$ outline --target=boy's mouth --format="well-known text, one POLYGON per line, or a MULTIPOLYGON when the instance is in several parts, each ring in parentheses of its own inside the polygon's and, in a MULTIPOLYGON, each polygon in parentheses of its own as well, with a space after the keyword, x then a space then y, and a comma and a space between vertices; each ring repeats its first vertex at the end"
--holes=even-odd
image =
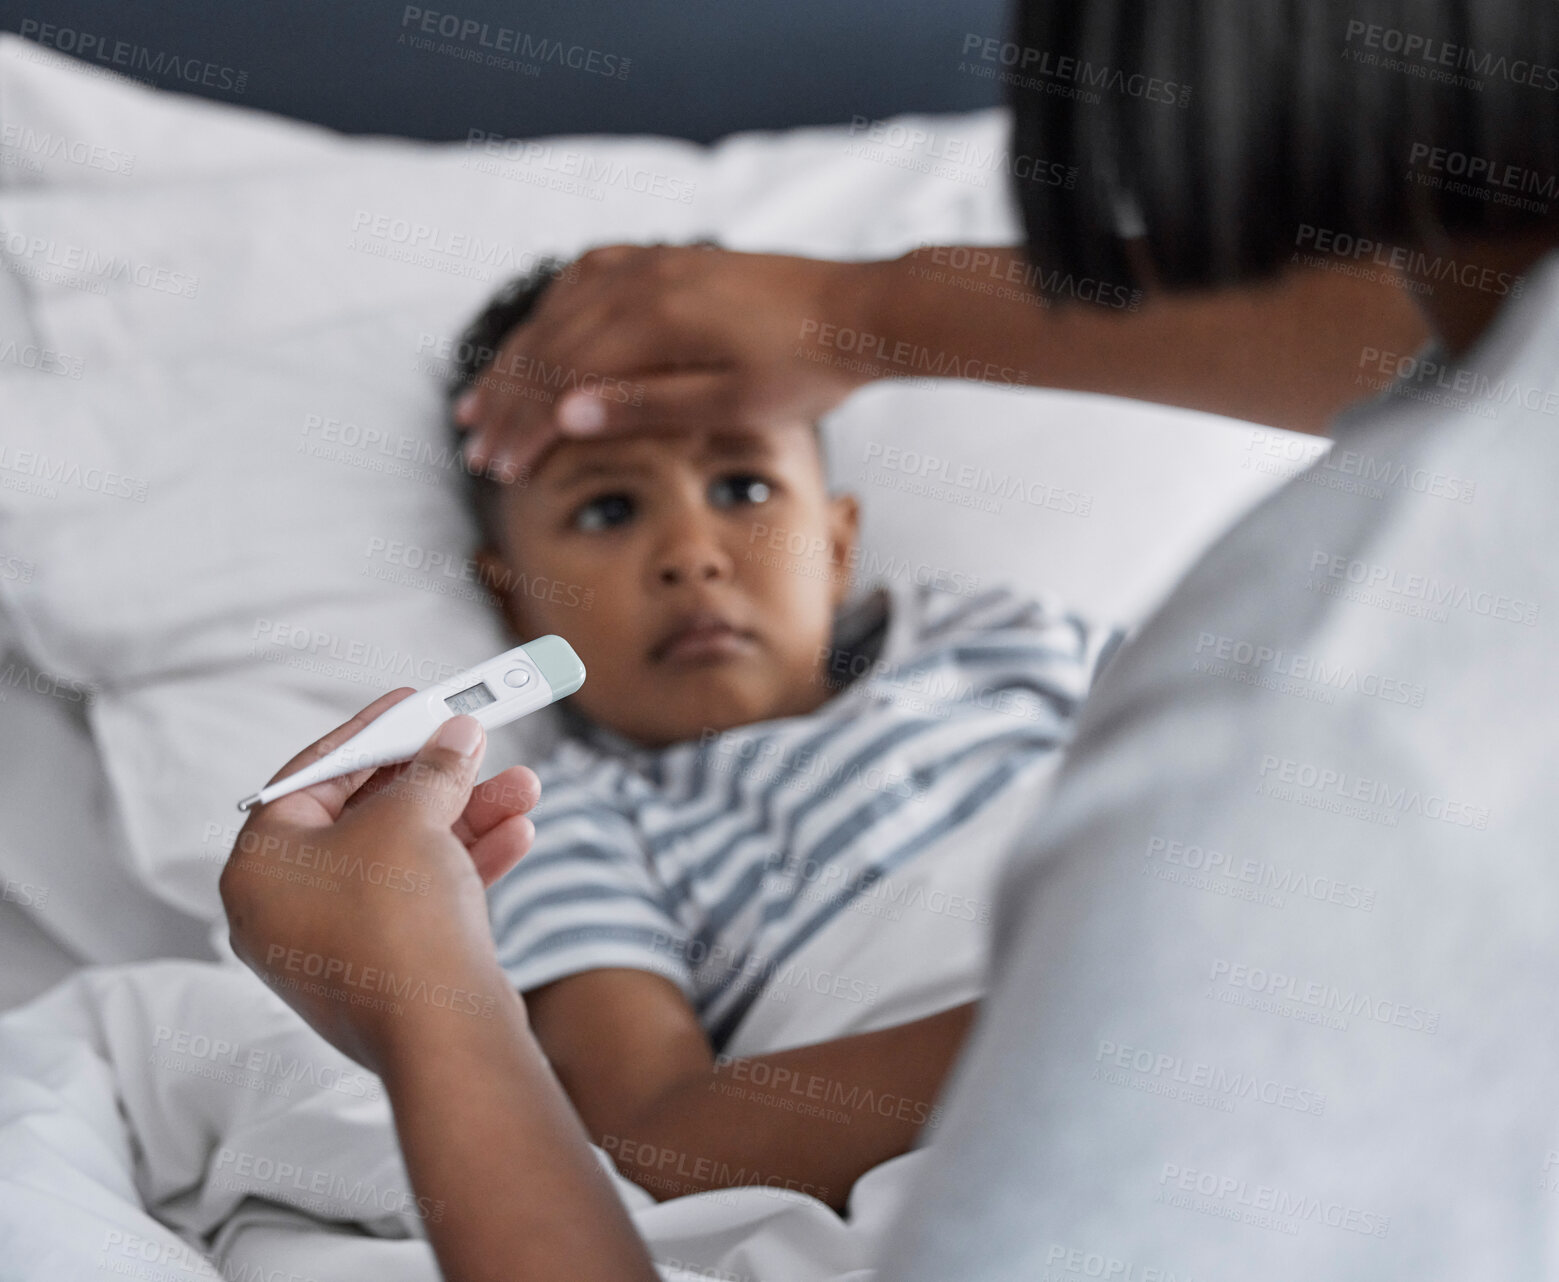
POLYGON ((697 664, 722 662, 749 654, 757 639, 752 632, 739 628, 713 612, 699 612, 682 618, 655 643, 650 652, 651 661, 679 664, 697 664))

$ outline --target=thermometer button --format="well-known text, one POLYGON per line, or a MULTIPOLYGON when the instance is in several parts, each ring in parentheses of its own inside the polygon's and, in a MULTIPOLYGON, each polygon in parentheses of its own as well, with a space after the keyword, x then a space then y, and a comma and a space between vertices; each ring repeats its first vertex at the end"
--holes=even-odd
POLYGON ((506 685, 513 688, 519 688, 529 684, 532 678, 529 670, 522 667, 517 667, 506 672, 503 679, 506 685))

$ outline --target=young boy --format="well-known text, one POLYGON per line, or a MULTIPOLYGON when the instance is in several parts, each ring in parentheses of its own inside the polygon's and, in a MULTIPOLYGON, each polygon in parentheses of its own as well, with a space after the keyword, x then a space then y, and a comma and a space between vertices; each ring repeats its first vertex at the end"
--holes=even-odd
MULTIPOLYGON (((629 1177, 660 1197, 755 1181, 797 1188, 841 1207, 857 1176, 911 1147, 973 1015, 966 993, 932 1015, 743 1060, 723 1054, 798 950, 919 860, 989 858, 1058 757, 1095 670, 1114 641, 1076 619, 996 591, 975 596, 879 590, 845 611, 859 518, 855 497, 829 494, 816 426, 802 421, 776 429, 571 440, 554 445, 517 484, 474 481, 486 546, 478 557, 517 638, 559 632, 577 649, 590 676, 564 708, 568 737, 538 771, 544 786, 532 852, 488 893, 500 960, 525 999, 537 1037, 592 1137, 629 1177), (794 1082, 829 1108, 776 1107, 774 1093, 735 1088, 735 1082, 794 1082)), ((494 356, 550 283, 545 271, 506 288, 465 333, 455 394, 481 377, 555 382, 564 372, 505 369, 494 356)))

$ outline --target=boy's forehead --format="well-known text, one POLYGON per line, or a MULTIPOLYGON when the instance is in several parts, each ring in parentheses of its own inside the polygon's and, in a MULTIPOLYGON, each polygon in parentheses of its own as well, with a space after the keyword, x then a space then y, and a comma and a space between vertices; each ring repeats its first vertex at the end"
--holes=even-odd
POLYGON ((647 470, 670 461, 715 462, 776 458, 808 444, 812 429, 807 423, 758 429, 731 427, 715 429, 659 432, 589 438, 557 438, 534 465, 531 483, 563 486, 604 472, 631 470, 647 470))

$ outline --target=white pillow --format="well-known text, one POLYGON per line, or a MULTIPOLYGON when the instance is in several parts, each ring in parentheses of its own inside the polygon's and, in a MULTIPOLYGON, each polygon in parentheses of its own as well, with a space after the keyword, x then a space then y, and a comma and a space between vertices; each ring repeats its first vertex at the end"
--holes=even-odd
POLYGON ((956 169, 953 181, 930 169, 921 154, 951 142, 988 160, 1004 147, 1006 116, 999 110, 938 119, 907 117, 899 128, 918 141, 886 157, 864 155, 861 131, 835 128, 738 135, 710 148, 669 139, 564 137, 522 141, 476 137, 461 145, 349 138, 230 106, 156 92, 95 72, 85 77, 71 60, 0 34, 0 130, 48 160, 40 173, 0 165, 0 253, 26 286, 37 333, 87 365, 273 338, 385 308, 405 308, 446 338, 497 285, 547 253, 568 258, 595 244, 619 240, 686 241, 714 235, 731 247, 865 257, 897 254, 924 242, 1011 242, 1017 227, 998 172, 956 169), (128 172, 91 167, 92 147, 135 158, 128 172))
POLYGON ((1056 592, 1068 606, 1096 620, 1136 624, 1152 609, 1213 538, 1308 460, 1327 448, 1327 441, 1214 416, 1103 396, 942 382, 930 385, 876 384, 851 397, 829 420, 831 472, 839 486, 859 494, 864 510, 858 574, 923 582, 970 593, 999 582, 1056 592))
POLYGON ((54 673, 18 647, 0 644, 0 833, 0 1009, 46 988, 73 960, 123 960, 175 951, 198 954, 205 948, 199 923, 149 895, 119 823, 118 810, 85 710, 90 689, 54 673))
POLYGON ((327 158, 340 152, 344 140, 329 130, 240 107, 160 91, 3 31, 0 42, 0 185, 99 185, 105 188, 199 172, 253 173, 255 169, 327 158))
POLYGON ((98 369, 78 383, 39 376, 0 381, 8 448, 36 483, 0 500, 0 544, 35 568, 28 579, 0 579, 0 591, 34 658, 53 674, 98 688, 89 710, 139 870, 162 898, 197 917, 216 913, 215 879, 236 802, 306 743, 386 688, 426 684, 505 647, 503 630, 475 584, 458 577, 475 543, 457 458, 443 421, 437 383, 413 363, 417 330, 388 314, 271 344, 263 351, 192 354, 187 362, 98 369), (458 576, 408 568, 434 557, 458 576))
MULTIPOLYGON (((28 288, 34 324, 47 340, 92 365, 185 357, 193 350, 269 343, 325 325, 397 310, 446 342, 500 283, 530 268, 546 253, 570 258, 595 243, 624 238, 640 227, 649 238, 687 240, 707 230, 694 207, 665 201, 584 202, 461 167, 471 158, 460 148, 408 148, 395 152, 373 151, 330 166, 84 188, 40 186, 0 190, 0 251, 28 288)), ((702 172, 701 155, 685 144, 639 145, 642 159, 691 182, 702 172)), ((601 145, 604 165, 632 147, 621 141, 601 145)))

